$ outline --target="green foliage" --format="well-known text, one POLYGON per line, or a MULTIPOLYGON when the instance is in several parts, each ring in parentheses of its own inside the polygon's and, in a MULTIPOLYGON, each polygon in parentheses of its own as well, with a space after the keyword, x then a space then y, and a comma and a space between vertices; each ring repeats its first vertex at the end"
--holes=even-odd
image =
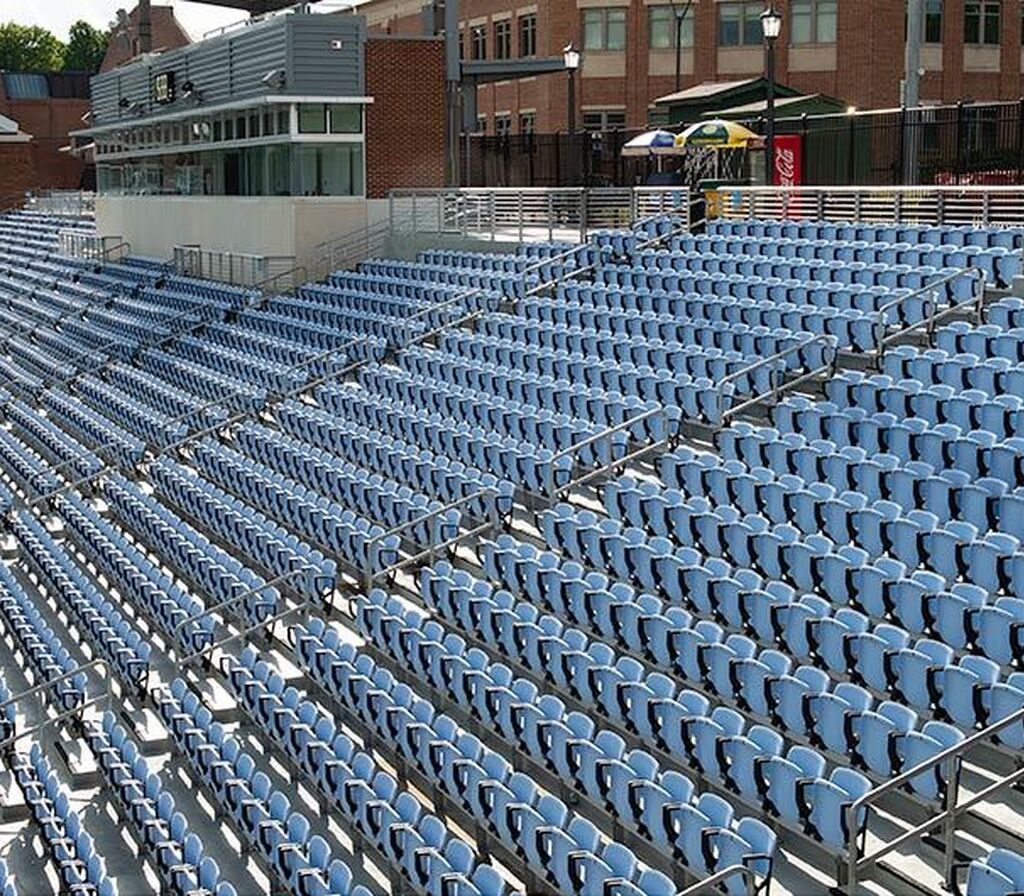
POLYGON ((68 43, 63 64, 63 70, 71 72, 85 72, 91 74, 98 72, 106 52, 109 34, 96 29, 85 21, 79 20, 70 27, 68 43))
POLYGON ((48 30, 37 26, 25 26, 12 22, 0 24, 0 70, 45 72, 61 70, 64 62, 66 46, 48 30))

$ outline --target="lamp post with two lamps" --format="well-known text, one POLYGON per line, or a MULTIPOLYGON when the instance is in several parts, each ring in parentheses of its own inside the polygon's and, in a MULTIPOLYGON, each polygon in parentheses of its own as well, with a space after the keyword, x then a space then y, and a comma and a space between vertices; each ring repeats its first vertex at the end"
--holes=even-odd
POLYGON ((770 186, 774 183, 775 156, 774 150, 775 136, 775 44, 782 30, 782 16, 774 7, 774 3, 770 0, 760 18, 765 44, 766 66, 766 113, 765 170, 766 184, 770 186))

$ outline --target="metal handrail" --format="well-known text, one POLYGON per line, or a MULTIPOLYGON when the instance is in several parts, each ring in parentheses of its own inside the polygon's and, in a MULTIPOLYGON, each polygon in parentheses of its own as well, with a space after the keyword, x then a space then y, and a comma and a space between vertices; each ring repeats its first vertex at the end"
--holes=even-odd
POLYGON ((247 637, 255 632, 263 630, 300 612, 307 610, 311 607, 311 602, 307 600, 297 605, 275 614, 268 618, 245 627, 239 631, 209 645, 201 650, 186 656, 180 660, 181 665, 186 667, 213 654, 214 651, 221 649, 226 645, 247 637))
POLYGON ((837 337, 827 334, 818 334, 773 355, 762 359, 725 377, 717 384, 715 404, 719 425, 723 424, 730 417, 751 404, 759 403, 770 398, 777 393, 780 387, 776 386, 770 392, 757 396, 737 407, 725 408, 725 390, 727 386, 765 367, 774 365, 793 354, 797 354, 811 345, 822 343, 827 348, 836 349, 838 342, 837 337))
POLYGON ((677 892, 674 896, 697 896, 717 887, 729 879, 737 875, 743 877, 747 896, 752 896, 757 890, 757 877, 753 870, 747 865, 732 865, 677 892))
POLYGON ((295 282, 294 275, 301 272, 303 281, 308 280, 308 272, 306 266, 302 265, 297 265, 289 269, 276 275, 267 278, 255 284, 252 288, 261 292, 266 292, 269 286, 274 285, 280 280, 285 277, 292 276, 293 287, 295 282))
MULTIPOLYGON (((570 477, 570 481, 556 488, 555 478, 557 462, 567 458, 575 458, 581 450, 608 440, 611 449, 611 438, 619 432, 626 431, 657 416, 665 416, 667 429, 669 423, 668 410, 665 406, 659 405, 618 424, 607 428, 555 453, 547 462, 546 483, 547 496, 553 500, 553 496, 572 488, 575 483, 570 477)), ((604 466, 612 466, 611 462, 604 466)))
POLYGON ((105 247, 102 253, 102 259, 107 262, 112 254, 122 249, 127 249, 128 251, 127 255, 131 250, 131 243, 127 241, 123 241, 109 248, 105 247))
POLYGON ((974 313, 979 324, 983 322, 985 294, 985 280, 983 272, 975 267, 949 276, 926 287, 903 299, 891 302, 881 310, 885 310, 905 300, 929 291, 934 287, 955 279, 975 275, 979 286, 970 301, 961 303, 951 303, 941 309, 935 301, 926 303, 926 312, 931 305, 931 313, 926 313, 922 320, 901 329, 894 333, 886 335, 884 331, 884 319, 880 318, 881 332, 875 351, 877 358, 881 359, 886 349, 896 340, 924 328, 932 341, 938 323, 941 319, 970 305, 974 305, 975 309, 974 313))
MULTIPOLYGON (((482 498, 491 498, 491 517, 496 516, 497 499, 501 496, 497 489, 486 487, 448 504, 419 516, 368 540, 366 545, 362 578, 367 595, 372 588, 372 583, 384 573, 396 571, 404 564, 399 564, 382 571, 374 571, 373 560, 377 547, 392 537, 399 536, 404 532, 422 525, 469 504, 474 503, 482 498)), ((431 540, 428 550, 435 551, 449 545, 452 539, 448 539, 438 546, 431 540)))
POLYGON ((990 740, 1001 731, 1024 720, 1024 706, 1011 714, 877 786, 851 802, 846 808, 845 819, 847 827, 847 877, 845 884, 849 896, 856 896, 859 872, 875 865, 888 854, 942 824, 946 825, 943 847, 946 883, 950 883, 953 871, 956 818, 1001 790, 1024 779, 1024 766, 999 779, 975 794, 963 804, 957 804, 962 756, 976 746, 990 740), (861 809, 866 810, 885 795, 903 786, 920 775, 944 764, 948 766, 945 805, 940 812, 869 854, 859 855, 857 815, 861 809))
POLYGON ((104 658, 98 657, 56 677, 43 682, 17 694, 0 703, 0 716, 10 706, 14 706, 29 697, 52 690, 60 682, 70 680, 94 667, 102 667, 107 673, 104 679, 106 684, 106 694, 93 698, 69 710, 61 712, 30 728, 17 733, 0 743, 0 752, 17 741, 37 732, 49 728, 65 718, 82 714, 84 710, 105 700, 109 708, 113 700, 112 687, 114 671, 110 663, 104 658))

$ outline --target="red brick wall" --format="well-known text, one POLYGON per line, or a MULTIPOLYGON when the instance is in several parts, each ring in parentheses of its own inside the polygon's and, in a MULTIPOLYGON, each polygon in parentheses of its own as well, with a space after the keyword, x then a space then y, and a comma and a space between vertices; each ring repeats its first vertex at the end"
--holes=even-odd
MULTIPOLYGON (((899 103, 899 84, 903 74, 904 4, 895 0, 840 2, 835 70, 814 72, 789 72, 788 21, 777 47, 778 80, 806 93, 825 93, 863 109, 892 107, 899 103)), ((929 72, 922 81, 921 96, 925 101, 990 100, 1016 100, 1024 93, 1021 65, 1020 8, 1016 0, 1003 0, 1001 34, 1000 71, 990 73, 964 72, 963 3, 946 2, 944 6, 942 72, 929 72)), ((656 76, 648 73, 648 12, 644 0, 607 0, 607 5, 628 6, 625 78, 579 77, 576 100, 581 107, 625 107, 628 128, 645 126, 649 102, 674 90, 674 75, 656 76)), ((513 132, 518 130, 518 110, 536 108, 536 128, 540 133, 566 130, 566 76, 561 73, 481 87, 478 93, 478 111, 488 117, 488 133, 494 134, 493 113, 511 111, 513 132)), ((693 7, 695 38, 693 74, 683 76, 683 87, 714 80, 740 80, 757 75, 717 70, 718 17, 716 0, 698 0, 693 7)), ((558 56, 569 40, 581 45, 580 12, 575 0, 541 0, 537 3, 539 56, 558 56)), ((488 53, 493 55, 493 14, 512 12, 514 48, 518 39, 514 12, 528 0, 461 0, 460 19, 466 23, 464 45, 469 53, 469 20, 488 17, 488 53)), ((375 10, 388 17, 381 26, 396 34, 420 34, 423 20, 404 0, 368 0, 359 11, 372 14, 375 10)), ((790 0, 776 0, 776 7, 785 14, 790 0)))
POLYGON ((34 170, 32 187, 36 189, 77 189, 81 184, 85 165, 79 158, 58 151, 70 143, 69 132, 85 128, 81 117, 90 109, 88 100, 65 99, 9 101, 0 96, 0 113, 18 122, 22 131, 32 135, 32 155, 34 170))
POLYGON ((428 39, 372 36, 366 43, 365 63, 366 91, 373 99, 366 112, 366 143, 367 197, 386 198, 390 189, 406 187, 440 187, 445 185, 446 99, 444 42, 439 39, 428 39))
POLYGON ((24 198, 25 191, 35 187, 35 169, 29 144, 0 142, 0 211, 9 207, 16 201, 24 198))

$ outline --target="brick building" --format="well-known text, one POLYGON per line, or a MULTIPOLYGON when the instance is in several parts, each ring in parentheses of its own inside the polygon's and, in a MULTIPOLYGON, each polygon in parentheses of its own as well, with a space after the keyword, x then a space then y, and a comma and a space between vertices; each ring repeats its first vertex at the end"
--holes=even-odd
MULTIPOLYGON (((88 76, 70 73, 25 73, 3 72, 0 76, 0 115, 17 122, 22 132, 32 136, 30 141, 11 150, 20 160, 17 166, 19 191, 56 188, 61 189, 92 188, 91 168, 82 159, 61 150, 69 144, 69 132, 81 128, 83 119, 90 107, 88 76)), ((0 162, 0 176, 5 182, 14 180, 13 167, 4 173, 4 165, 0 162)), ((7 192, 0 186, 0 194, 7 192)))
MULTIPOLYGON (((139 30, 139 9, 137 5, 113 28, 105 57, 101 66, 101 71, 106 72, 126 63, 141 53, 141 40, 139 30)), ((190 43, 190 37, 175 16, 173 8, 169 6, 152 6, 150 11, 151 15, 151 35, 153 52, 163 52, 181 47, 190 43)))
MULTIPOLYGON (((460 41, 465 59, 560 55, 564 46, 573 41, 585 54, 577 92, 578 120, 588 129, 646 126, 652 101, 675 90, 676 30, 672 0, 515 0, 460 0, 460 41)), ((777 46, 778 79, 801 92, 835 96, 861 109, 898 106, 904 54, 904 3, 899 0, 775 0, 786 21, 777 46)), ((1022 0, 926 0, 921 97, 925 103, 1019 98, 1022 94, 1022 0)), ((704 82, 742 80, 762 73, 764 61, 759 17, 765 3, 746 0, 694 0, 681 30, 682 87, 704 82)), ((491 135, 531 130, 548 133, 566 128, 567 78, 560 74, 482 86, 478 95, 479 126, 491 135)), ((370 0, 359 7, 371 28, 395 34, 420 34, 434 19, 423 11, 429 0, 370 0)), ((685 7, 688 0, 675 0, 676 9, 685 7)))

